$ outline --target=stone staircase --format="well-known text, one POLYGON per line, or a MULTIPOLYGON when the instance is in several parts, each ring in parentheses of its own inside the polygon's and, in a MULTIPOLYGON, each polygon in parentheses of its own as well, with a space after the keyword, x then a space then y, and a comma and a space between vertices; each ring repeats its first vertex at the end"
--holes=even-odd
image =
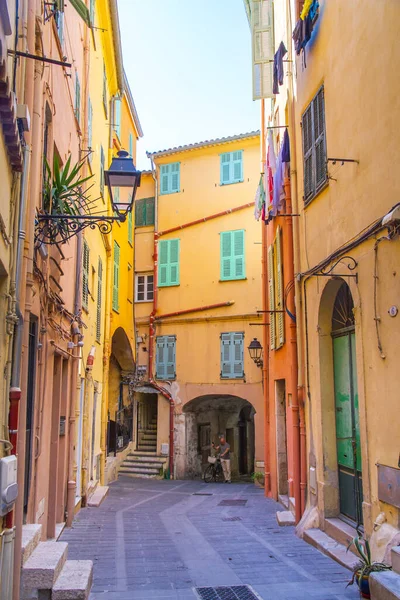
POLYGON ((295 525, 295 497, 290 497, 286 495, 279 495, 278 499, 280 503, 284 506, 285 510, 283 511, 277 511, 276 515, 277 521, 280 526, 291 526, 295 525))
POLYGON ((157 418, 154 417, 146 429, 139 432, 138 437, 138 449, 130 453, 122 463, 119 469, 119 474, 136 478, 150 478, 154 479, 161 478, 167 465, 167 459, 165 456, 157 455, 157 418))
POLYGON ((157 453, 157 417, 154 417, 150 423, 145 430, 140 431, 138 435, 138 451, 143 452, 157 453))
POLYGON ((392 571, 386 571, 373 573, 370 577, 370 584, 371 600, 400 600, 400 546, 396 546, 392 548, 391 553, 392 571))
POLYGON ((41 542, 41 534, 42 526, 37 524, 23 526, 22 539, 22 556, 21 589, 20 600, 46 600, 88 600, 92 583, 93 573, 93 562, 88 560, 67 560, 68 544, 64 542, 52 541, 41 542))

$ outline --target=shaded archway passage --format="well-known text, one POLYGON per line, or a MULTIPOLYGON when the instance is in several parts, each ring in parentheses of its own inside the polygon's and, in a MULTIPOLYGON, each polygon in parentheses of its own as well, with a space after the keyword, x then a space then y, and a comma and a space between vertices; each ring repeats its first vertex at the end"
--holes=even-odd
POLYGON ((254 470, 255 438, 254 419, 255 409, 246 399, 229 395, 205 395, 193 399, 183 407, 186 425, 186 462, 185 477, 200 477, 207 464, 207 460, 212 451, 211 442, 218 444, 218 434, 224 434, 231 447, 231 468, 233 477, 251 475, 254 470))
POLYGON ((133 423, 133 407, 132 396, 129 384, 130 376, 134 374, 135 368, 135 364, 131 345, 128 336, 122 327, 118 327, 115 331, 112 337, 110 361, 109 366, 108 401, 107 455, 112 455, 126 447, 132 439, 133 423))

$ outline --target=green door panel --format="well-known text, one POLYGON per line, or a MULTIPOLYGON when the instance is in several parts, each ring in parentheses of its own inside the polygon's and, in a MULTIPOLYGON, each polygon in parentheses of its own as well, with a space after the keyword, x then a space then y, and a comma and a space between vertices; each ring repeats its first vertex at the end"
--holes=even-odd
POLYGON ((352 378, 352 383, 354 403, 354 415, 355 429, 356 451, 356 462, 357 470, 361 472, 362 468, 361 455, 360 430, 359 415, 359 408, 358 385, 357 380, 356 357, 356 350, 355 333, 352 333, 350 337, 351 350, 352 378))
POLYGON ((352 442, 353 436, 353 424, 351 400, 352 392, 351 388, 350 351, 350 341, 348 336, 341 336, 333 339, 334 353, 334 377, 336 422, 337 452, 339 465, 353 469, 354 467, 354 458, 352 442))

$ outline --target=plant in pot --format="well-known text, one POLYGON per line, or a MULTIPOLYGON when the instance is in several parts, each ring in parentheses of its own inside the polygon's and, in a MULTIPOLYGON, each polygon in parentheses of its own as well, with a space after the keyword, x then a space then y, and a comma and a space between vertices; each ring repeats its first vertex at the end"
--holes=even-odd
POLYGON ((372 561, 371 556, 370 544, 367 539, 357 536, 350 543, 347 549, 348 551, 353 544, 360 561, 353 566, 353 575, 351 580, 347 585, 352 585, 356 581, 360 590, 361 597, 369 599, 370 597, 369 580, 369 575, 373 572, 391 570, 392 567, 384 563, 380 562, 372 561))
POLYGON ((257 487, 264 487, 265 477, 264 473, 260 472, 255 472, 254 474, 253 472, 252 478, 254 482, 257 487))

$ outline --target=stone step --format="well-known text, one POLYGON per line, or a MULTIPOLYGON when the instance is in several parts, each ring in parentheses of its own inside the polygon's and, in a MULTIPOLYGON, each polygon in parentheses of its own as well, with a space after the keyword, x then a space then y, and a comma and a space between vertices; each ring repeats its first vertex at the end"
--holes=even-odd
POLYGON ((288 499, 289 503, 288 510, 290 510, 294 515, 295 513, 295 498, 289 496, 288 499))
POLYGON ((88 507, 96 507, 100 506, 100 505, 108 493, 110 487, 106 486, 99 486, 98 484, 95 491, 90 497, 87 504, 88 507))
POLYGON ((139 473, 151 475, 157 475, 160 473, 160 469, 159 469, 155 467, 146 467, 128 466, 123 463, 122 464, 119 470, 120 473, 123 472, 139 473))
POLYGON ((138 450, 141 452, 151 452, 155 454, 156 454, 156 449, 157 449, 155 445, 141 445, 141 443, 138 447, 138 450))
POLYGON ((42 529, 42 525, 38 524, 27 524, 22 526, 22 565, 24 565, 40 542, 41 538, 42 529))
POLYGON ((88 600, 93 578, 93 565, 92 561, 86 560, 73 560, 66 561, 53 587, 51 600, 88 600))
POLYGON ((160 479, 160 476, 158 475, 153 474, 151 475, 145 474, 141 474, 128 472, 124 472, 120 471, 119 474, 124 476, 132 478, 151 479, 160 479))
POLYGON ((138 441, 138 446, 157 446, 156 440, 143 440, 143 439, 138 441))
POLYGON ((139 434, 139 443, 141 443, 143 441, 149 441, 156 444, 157 440, 157 434, 139 434))
POLYGON ((384 571, 380 572, 373 572, 370 576, 369 580, 371 596, 371 600, 400 600, 400 577, 398 573, 391 571, 384 571))
POLYGON ((394 546, 391 550, 391 560, 393 571, 398 574, 400 574, 400 546, 394 546))
POLYGON ((130 453, 125 459, 125 461, 132 461, 159 462, 165 464, 167 459, 164 457, 156 454, 152 455, 152 453, 139 453, 133 452, 135 453, 130 453))
POLYGON ((51 589, 58 577, 67 559, 68 548, 68 544, 64 542, 40 542, 22 568, 22 585, 25 590, 35 589, 42 590, 51 589))
POLYGON ((132 467, 139 468, 149 468, 161 470, 164 467, 165 463, 157 461, 138 461, 126 460, 122 463, 121 467, 134 468, 132 467))
POLYGON ((289 509, 289 497, 286 495, 279 495, 278 498, 279 502, 286 508, 284 509, 289 509))
POLYGON ((295 518, 292 512, 292 511, 287 510, 289 511, 277 511, 276 516, 278 524, 278 525, 283 526, 294 526, 295 524, 295 518))
MULTIPOLYGON (((325 520, 324 530, 327 535, 346 547, 347 548, 351 543, 354 538, 358 536, 356 529, 350 525, 338 518, 329 518, 325 520)), ((357 552, 353 544, 349 549, 353 554, 357 555, 357 552)))
POLYGON ((358 561, 354 555, 347 551, 345 546, 339 543, 335 540, 319 529, 313 528, 305 531, 303 537, 304 540, 315 547, 323 553, 327 555, 340 564, 351 571, 358 561))

